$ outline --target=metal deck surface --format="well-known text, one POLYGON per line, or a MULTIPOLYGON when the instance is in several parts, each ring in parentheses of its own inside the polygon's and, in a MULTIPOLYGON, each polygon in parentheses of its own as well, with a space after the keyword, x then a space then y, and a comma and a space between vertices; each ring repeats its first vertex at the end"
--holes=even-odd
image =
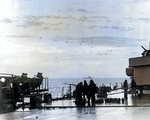
MULTIPOLYGON (((124 104, 120 103, 121 104, 112 103, 108 103, 96 104, 95 106, 77 107, 76 107, 74 103, 74 99, 68 100, 62 100, 54 101, 50 104, 48 104, 42 105, 46 107, 42 109, 37 109, 29 110, 27 107, 24 111, 21 109, 17 109, 19 110, 10 113, 2 114, 0 116, 0 120, 38 120, 36 119, 45 120, 103 120, 101 119, 110 120, 114 119, 117 120, 136 120, 147 120, 149 116, 150 112, 150 101, 149 96, 144 96, 143 98, 135 97, 137 98, 132 98, 130 94, 128 96, 128 100, 124 104)), ((107 97, 114 98, 123 98, 123 93, 118 94, 110 95, 107 97)))

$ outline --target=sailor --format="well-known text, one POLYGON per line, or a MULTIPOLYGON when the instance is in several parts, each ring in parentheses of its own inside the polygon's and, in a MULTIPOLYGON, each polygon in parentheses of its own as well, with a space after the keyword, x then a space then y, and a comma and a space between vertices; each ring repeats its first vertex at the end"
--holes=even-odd
POLYGON ((127 80, 125 80, 124 83, 124 99, 128 100, 127 99, 127 96, 128 84, 127 80))
POLYGON ((78 85, 76 87, 76 97, 75 104, 77 105, 81 105, 82 99, 82 94, 83 86, 81 81, 79 84, 78 82, 78 85))
POLYGON ((83 91, 83 98, 86 99, 87 95, 89 92, 89 87, 86 81, 87 80, 84 80, 83 91))
POLYGON ((132 98, 135 93, 135 97, 136 95, 136 88, 137 86, 135 81, 133 80, 135 79, 132 79, 131 84, 132 98))
POLYGON ((95 94, 97 89, 96 85, 92 79, 90 81, 89 88, 89 92, 92 104, 93 105, 94 105, 95 99, 95 94))

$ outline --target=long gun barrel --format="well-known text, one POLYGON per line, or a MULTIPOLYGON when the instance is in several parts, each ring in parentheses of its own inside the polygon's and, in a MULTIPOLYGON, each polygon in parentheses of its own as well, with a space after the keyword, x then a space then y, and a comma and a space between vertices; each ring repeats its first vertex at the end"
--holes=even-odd
POLYGON ((141 47, 146 51, 146 50, 142 45, 141 47))

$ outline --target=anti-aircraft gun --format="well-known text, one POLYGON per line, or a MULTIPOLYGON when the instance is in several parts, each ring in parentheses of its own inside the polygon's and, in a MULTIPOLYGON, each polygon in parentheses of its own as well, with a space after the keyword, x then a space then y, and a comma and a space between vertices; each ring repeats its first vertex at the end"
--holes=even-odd
POLYGON ((42 73, 37 73, 37 75, 35 77, 31 78, 27 77, 27 73, 22 73, 22 75, 20 76, 14 76, 13 85, 15 97, 17 99, 22 95, 27 95, 31 93, 32 92, 39 92, 40 89, 41 91, 40 87, 43 81, 43 78, 42 73))
POLYGON ((150 86, 150 78, 149 80, 150 76, 150 50, 145 49, 143 46, 141 46, 144 50, 142 54, 142 57, 140 56, 141 57, 137 57, 129 58, 129 64, 127 69, 126 67, 126 75, 130 77, 130 79, 135 81, 137 86, 136 87, 137 90, 139 95, 148 94, 149 94, 150 86))
POLYGON ((39 88, 43 81, 43 78, 42 73, 37 73, 37 75, 35 77, 31 78, 27 77, 27 73, 22 73, 22 75, 20 76, 15 76, 14 79, 14 84, 16 84, 19 90, 20 91, 28 94, 29 92, 33 91, 38 88, 39 88))
POLYGON ((142 52, 143 57, 150 56, 150 50, 145 49, 143 46, 140 46, 144 49, 143 54, 142 52))
POLYGON ((42 73, 37 72, 39 73, 32 78, 28 77, 27 74, 28 73, 22 73, 22 75, 21 76, 17 76, 12 74, 6 74, 0 73, 0 107, 2 107, 1 104, 6 103, 12 104, 12 106, 16 106, 14 105, 18 102, 23 102, 23 98, 26 96, 30 97, 31 96, 35 96, 42 95, 41 92, 48 91, 48 78, 43 77, 42 73))

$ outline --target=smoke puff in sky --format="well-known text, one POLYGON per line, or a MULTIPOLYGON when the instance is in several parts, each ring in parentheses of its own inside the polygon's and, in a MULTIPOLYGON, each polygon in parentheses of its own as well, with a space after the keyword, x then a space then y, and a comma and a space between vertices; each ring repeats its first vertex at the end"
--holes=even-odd
POLYGON ((150 36, 149 32, 150 24, 150 15, 149 11, 150 3, 146 0, 116 0, 112 2, 109 0, 63 0, 63 2, 60 0, 19 0, 0 1, 0 37, 1 41, 0 48, 1 73, 11 73, 20 75, 24 72, 32 76, 38 72, 42 72, 44 76, 52 78, 82 78, 86 76, 99 77, 101 78, 106 77, 126 77, 125 70, 128 66, 128 58, 140 56, 143 50, 140 46, 143 46, 147 49, 149 49, 149 40, 150 36))

